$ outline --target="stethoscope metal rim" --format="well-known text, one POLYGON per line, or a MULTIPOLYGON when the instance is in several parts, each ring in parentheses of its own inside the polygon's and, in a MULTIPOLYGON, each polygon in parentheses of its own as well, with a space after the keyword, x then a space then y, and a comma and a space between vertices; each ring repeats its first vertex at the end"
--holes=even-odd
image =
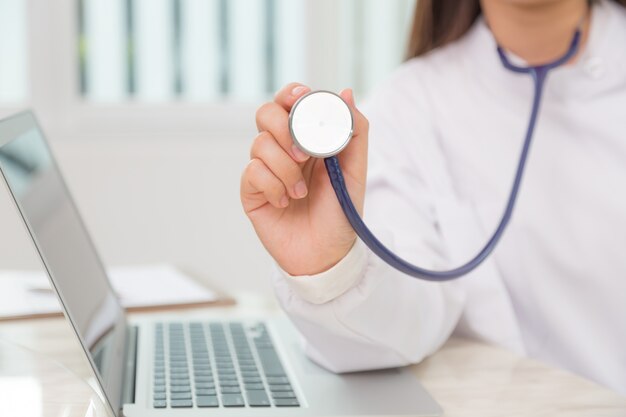
POLYGON ((333 156, 338 154, 346 148, 350 142, 352 138, 354 130, 354 118, 351 110, 349 106, 342 97, 332 91, 324 90, 316 90, 308 93, 299 98, 294 104, 289 114, 288 123, 290 134, 296 146, 306 154, 316 158, 324 158, 333 156), (332 152, 322 153, 313 152, 302 145, 299 141, 293 129, 293 117, 299 104, 306 98, 319 93, 326 93, 334 96, 341 100, 347 108, 350 116, 350 129, 348 134, 342 145, 332 152))

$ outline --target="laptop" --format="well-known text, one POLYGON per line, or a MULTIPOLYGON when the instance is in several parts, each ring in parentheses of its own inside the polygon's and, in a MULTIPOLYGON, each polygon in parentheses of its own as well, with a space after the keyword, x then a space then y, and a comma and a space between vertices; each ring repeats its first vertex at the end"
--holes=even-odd
POLYGON ((285 318, 233 320, 233 318, 181 320, 180 314, 158 321, 151 319, 129 320, 112 289, 104 267, 67 188, 47 143, 32 113, 25 112, 0 121, 0 172, 14 200, 65 313, 90 364, 107 406, 114 416, 234 416, 335 416, 398 415, 429 416, 440 415, 442 411, 407 368, 336 375, 325 370, 304 357, 298 332, 285 318))

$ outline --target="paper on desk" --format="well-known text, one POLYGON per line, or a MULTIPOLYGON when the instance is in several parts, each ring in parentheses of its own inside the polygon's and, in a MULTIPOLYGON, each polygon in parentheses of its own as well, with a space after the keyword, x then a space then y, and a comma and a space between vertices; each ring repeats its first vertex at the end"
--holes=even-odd
MULTIPOLYGON (((109 270, 109 277, 121 303, 126 308, 139 309, 148 307, 208 303, 219 300, 217 294, 209 289, 195 282, 189 277, 170 265, 151 265, 147 266, 117 267, 109 270)), ((0 317, 20 317, 24 316, 52 314, 62 312, 56 296, 51 289, 48 278, 42 271, 0 271, 0 317)))

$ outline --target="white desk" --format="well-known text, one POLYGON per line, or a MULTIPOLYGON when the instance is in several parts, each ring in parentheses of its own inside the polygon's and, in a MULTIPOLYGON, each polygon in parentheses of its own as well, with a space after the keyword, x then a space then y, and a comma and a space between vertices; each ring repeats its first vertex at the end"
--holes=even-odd
MULTIPOLYGON (((462 339, 451 339, 440 351, 422 363, 412 367, 426 388, 444 408, 446 416, 482 417, 495 416, 582 416, 626 416, 626 399, 609 390, 567 372, 516 355, 505 350, 462 339)), ((16 342, 42 354, 21 356, 19 363, 1 359, 16 356, 10 346, 0 343, 0 384, 9 382, 6 375, 18 369, 20 375, 35 381, 41 392, 36 398, 40 402, 41 416, 69 417, 90 415, 94 417, 105 416, 106 412, 93 392, 85 384, 83 378, 90 377, 90 369, 70 328, 63 319, 41 319, 29 321, 7 322, 0 324, 0 340, 16 342), (75 377, 43 358, 59 361, 74 372, 75 377)), ((242 301, 239 306, 188 310, 190 314, 208 317, 226 314, 237 316, 276 313, 276 308, 270 300, 242 301)), ((7 411, 0 401, 0 416, 10 415, 7 411)))

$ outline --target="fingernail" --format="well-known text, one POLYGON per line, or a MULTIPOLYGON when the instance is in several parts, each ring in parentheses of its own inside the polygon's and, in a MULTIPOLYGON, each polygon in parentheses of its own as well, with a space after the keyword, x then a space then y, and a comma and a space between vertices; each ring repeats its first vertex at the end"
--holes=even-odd
POLYGON ((304 161, 308 160, 309 156, 301 150, 296 144, 292 145, 292 153, 296 160, 300 162, 304 162, 304 161))
POLYGON ((308 87, 304 86, 297 86, 291 91, 292 96, 298 96, 308 90, 308 87))
POLYGON ((285 195, 283 195, 279 203, 280 205, 280 207, 284 208, 288 206, 289 202, 289 200, 287 196, 285 195))
POLYGON ((307 188, 306 184, 304 180, 300 180, 295 186, 294 189, 295 194, 298 198, 302 198, 306 196, 307 192, 307 188))

